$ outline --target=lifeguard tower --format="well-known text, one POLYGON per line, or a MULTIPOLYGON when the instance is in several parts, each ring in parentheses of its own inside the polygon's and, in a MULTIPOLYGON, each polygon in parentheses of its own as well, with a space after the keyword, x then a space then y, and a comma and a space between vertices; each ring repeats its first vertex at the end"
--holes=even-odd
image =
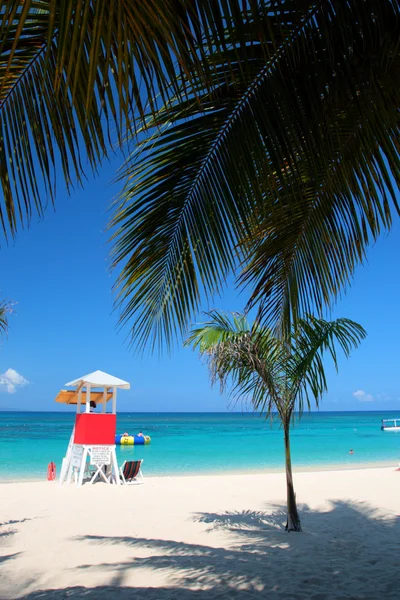
POLYGON ((70 483, 73 479, 78 486, 82 485, 84 478, 92 483, 99 478, 106 482, 120 484, 115 442, 116 430, 116 411, 117 389, 130 389, 129 383, 99 370, 65 384, 68 387, 74 387, 74 390, 61 390, 56 398, 56 402, 76 405, 76 413, 75 422, 66 454, 61 467, 59 484, 70 483), (96 412, 92 412, 91 401, 96 404, 96 412), (107 412, 107 404, 111 400, 111 412, 107 412))

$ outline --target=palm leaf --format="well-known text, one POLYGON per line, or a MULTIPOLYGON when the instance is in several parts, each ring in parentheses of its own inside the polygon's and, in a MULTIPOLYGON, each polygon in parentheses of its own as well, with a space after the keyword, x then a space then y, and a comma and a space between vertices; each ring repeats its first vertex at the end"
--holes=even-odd
POLYGON ((157 103, 154 98, 167 102, 170 94, 185 95, 185 90, 178 86, 177 74, 183 76, 185 81, 199 80, 205 83, 207 74, 201 67, 202 43, 208 44, 223 34, 226 23, 233 27, 241 17, 239 0, 215 3, 211 0, 112 0, 1 0, 0 5, 0 178, 3 194, 0 204, 0 221, 5 235, 14 235, 19 222, 29 222, 32 213, 43 215, 47 199, 54 200, 56 189, 56 172, 61 170, 68 189, 76 182, 82 183, 87 158, 90 168, 96 169, 115 141, 121 142, 124 130, 132 131, 137 115, 143 120, 146 110, 156 111, 157 103))
POLYGON ((215 68, 207 89, 199 82, 184 101, 179 97, 173 106, 161 111, 149 123, 150 135, 122 172, 127 184, 114 218, 115 236, 114 266, 123 267, 117 284, 123 324, 129 321, 133 338, 139 345, 157 339, 170 341, 184 330, 199 307, 203 292, 213 294, 220 290, 227 273, 242 261, 245 268, 238 282, 249 285, 250 306, 263 301, 261 316, 280 331, 290 332, 292 321, 311 308, 320 313, 349 281, 356 265, 363 260, 368 244, 391 225, 393 209, 398 212, 396 192, 400 179, 400 165, 397 142, 399 119, 399 6, 389 0, 336 3, 323 0, 305 3, 264 1, 255 21, 249 12, 240 34, 246 38, 245 48, 236 41, 234 30, 227 33, 226 47, 212 46, 208 60, 215 68), (257 34, 261 22, 264 38, 259 41, 257 34))
POLYGON ((9 315, 12 311, 11 305, 4 302, 3 301, 0 305, 0 336, 4 336, 7 335, 9 327, 8 318, 9 315))
POLYGON ((326 353, 332 358, 336 370, 338 370, 337 347, 343 352, 347 359, 352 350, 358 347, 367 334, 363 327, 350 319, 340 318, 333 321, 328 321, 308 315, 306 318, 300 319, 292 333, 290 359, 287 364, 287 374, 290 381, 291 397, 292 404, 296 403, 301 415, 305 405, 310 409, 312 398, 318 404, 321 397, 327 390, 327 384, 323 360, 326 353))
POLYGON ((200 355, 206 358, 210 372, 212 384, 219 380, 222 392, 231 384, 231 392, 234 398, 244 397, 251 400, 254 409, 269 416, 274 410, 278 412, 283 422, 289 421, 296 407, 300 415, 306 406, 310 409, 312 399, 318 405, 322 396, 327 390, 326 376, 323 361, 325 355, 329 354, 338 368, 337 348, 341 349, 347 358, 366 336, 365 330, 358 324, 348 319, 342 318, 332 321, 326 321, 309 315, 305 318, 299 319, 296 327, 292 327, 289 344, 274 336, 271 330, 254 325, 250 325, 243 315, 228 315, 220 311, 213 311, 207 314, 209 320, 200 327, 193 328, 185 344, 199 351, 200 355))
POLYGON ((252 327, 244 315, 234 313, 229 315, 221 311, 214 310, 207 314, 209 320, 200 327, 193 328, 185 344, 199 351, 200 355, 206 357, 213 385, 219 380, 221 393, 232 383, 231 395, 235 398, 251 399, 255 410, 265 411, 268 415, 275 409, 282 410, 282 389, 285 385, 284 376, 284 366, 287 360, 287 354, 281 341, 273 337, 270 331, 266 329, 259 330, 252 327))

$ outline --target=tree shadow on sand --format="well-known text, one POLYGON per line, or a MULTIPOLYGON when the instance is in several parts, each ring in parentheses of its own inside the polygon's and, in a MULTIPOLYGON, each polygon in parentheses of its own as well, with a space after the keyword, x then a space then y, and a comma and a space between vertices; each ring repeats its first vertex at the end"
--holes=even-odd
POLYGON ((95 588, 72 587, 61 590, 44 590, 25 595, 23 600, 60 600, 66 598, 114 598, 134 598, 145 593, 146 600, 201 600, 221 598, 307 600, 311 598, 393 599, 398 598, 400 517, 384 518, 367 504, 333 501, 331 510, 324 512, 311 511, 307 506, 300 507, 306 532, 288 534, 282 529, 287 514, 283 507, 269 507, 268 511, 250 511, 195 514, 193 520, 206 524, 213 544, 213 532, 223 530, 229 539, 229 548, 200 544, 192 544, 171 540, 125 536, 117 537, 88 535, 78 537, 98 545, 123 545, 132 550, 132 555, 125 562, 108 562, 80 565, 79 570, 110 572, 110 586, 99 586, 95 588), (150 588, 126 587, 126 578, 139 568, 163 572, 168 578, 168 587, 150 588), (305 560, 305 555, 312 552, 312 560, 305 560), (335 524, 340 523, 340 534, 335 524))
POLYGON ((0 556, 0 564, 1 564, 10 560, 12 560, 14 559, 21 554, 20 552, 16 552, 8 555, 4 555, 0 556))
MULTIPOLYGON (((24 518, 26 519, 11 520, 5 521, 0 523, 0 548, 8 546, 8 543, 12 537, 12 536, 16 535, 17 531, 13 526, 32 519, 24 518)), ((8 561, 16 559, 22 552, 16 552, 9 554, 4 554, 0 555, 0 565, 8 561)))
POLYGON ((24 519, 12 520, 5 521, 1 523, 0 524, 0 542, 3 541, 7 538, 8 538, 17 533, 17 530, 13 527, 11 526, 19 524, 32 520, 31 518, 22 518, 24 519))

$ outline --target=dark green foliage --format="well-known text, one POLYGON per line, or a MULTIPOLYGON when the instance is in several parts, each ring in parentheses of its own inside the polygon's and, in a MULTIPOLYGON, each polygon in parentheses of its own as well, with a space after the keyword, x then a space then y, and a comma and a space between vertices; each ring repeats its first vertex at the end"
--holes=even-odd
POLYGON ((400 6, 397 0, 221 0, 0 0, 0 180, 4 197, 0 198, 0 223, 6 236, 12 235, 35 214, 42 215, 48 202, 55 201, 57 171, 68 187, 83 182, 87 168, 96 170, 115 144, 140 132, 138 148, 120 173, 127 185, 115 206, 113 263, 119 274, 117 285, 122 323, 127 323, 135 344, 171 342, 185 332, 203 297, 222 290, 227 274, 234 270, 239 284, 247 286, 248 306, 260 306, 260 318, 284 336, 302 313, 314 312, 320 316, 350 280, 356 265, 363 261, 368 244, 390 227, 392 216, 399 211, 396 196, 400 177, 398 143, 400 6))
POLYGON ((216 43, 208 51, 207 64, 214 68, 206 84, 181 80, 189 96, 177 99, 148 119, 148 136, 142 141, 120 175, 127 181, 121 199, 116 203, 114 264, 121 269, 117 285, 123 320, 130 327, 134 343, 169 342, 184 331, 198 308, 203 294, 213 294, 223 286, 227 273, 235 269, 239 284, 247 285, 249 306, 261 305, 260 316, 281 335, 288 332, 301 314, 312 311, 321 316, 324 309, 350 281, 356 265, 363 261, 368 244, 391 225, 392 213, 399 210, 396 195, 400 178, 398 145, 400 93, 399 80, 400 5, 390 0, 299 1, 260 1, 257 13, 246 12, 240 29, 225 31, 226 46, 216 43))
POLYGON ((54 200, 56 189, 56 171, 61 172, 68 188, 84 179, 86 168, 96 169, 109 152, 112 142, 121 142, 125 133, 135 127, 135 119, 144 120, 145 111, 156 111, 157 103, 154 98, 166 103, 171 94, 180 95, 178 78, 184 76, 189 81, 206 78, 200 62, 204 53, 201 46, 213 33, 213 40, 223 31, 222 23, 232 14, 232 27, 240 17, 239 0, 217 3, 209 0, 0 0, 0 180, 3 196, 0 202, 0 221, 5 235, 14 235, 19 224, 28 221, 33 213, 42 215, 48 199, 54 200))

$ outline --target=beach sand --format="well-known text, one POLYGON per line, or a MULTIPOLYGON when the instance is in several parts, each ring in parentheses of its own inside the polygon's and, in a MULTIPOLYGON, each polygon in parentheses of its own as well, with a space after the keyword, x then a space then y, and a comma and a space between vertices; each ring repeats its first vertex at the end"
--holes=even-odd
POLYGON ((138 598, 149 600, 227 600, 231 598, 247 600, 276 599, 294 600, 395 599, 400 598, 400 473, 393 467, 353 470, 295 473, 295 484, 304 533, 285 533, 285 479, 283 474, 147 478, 142 486, 85 485, 80 490, 72 486, 60 488, 55 482, 0 484, 0 598, 40 600, 138 598))

